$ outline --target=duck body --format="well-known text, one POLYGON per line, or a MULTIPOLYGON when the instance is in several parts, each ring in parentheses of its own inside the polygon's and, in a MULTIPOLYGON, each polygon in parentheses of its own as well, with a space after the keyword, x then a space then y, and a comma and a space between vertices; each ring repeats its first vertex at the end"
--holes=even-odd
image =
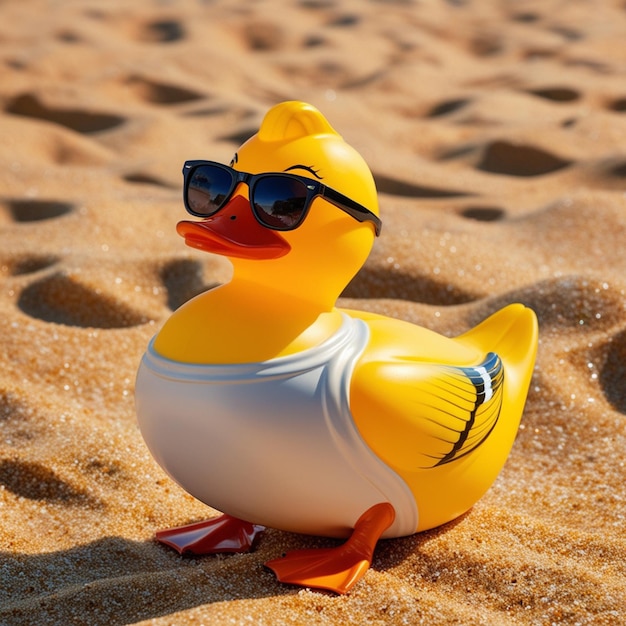
POLYGON ((192 495, 211 506, 241 519, 294 532, 340 537, 348 535, 359 514, 379 501, 393 502, 396 518, 382 537, 403 536, 440 525, 467 511, 492 484, 508 456, 519 425, 531 371, 532 352, 511 360, 516 344, 532 341, 536 329, 532 312, 521 305, 510 305, 467 334, 454 340, 399 320, 352 311, 342 312, 343 322, 339 329, 318 346, 266 361, 238 364, 202 364, 181 362, 162 357, 151 343, 137 375, 138 413, 143 436, 161 466, 192 495), (490 397, 476 410, 486 373, 481 371, 490 360, 495 370, 490 397), (481 346, 488 337, 505 359, 481 346))
MULTIPOLYGON (((519 426, 534 365, 538 333, 535 313, 520 304, 509 305, 460 337, 449 338, 400 320, 336 307, 335 300, 366 259, 374 239, 373 223, 357 221, 323 198, 315 198, 301 227, 285 232, 261 232, 252 218, 245 184, 217 215, 201 222, 180 222, 178 230, 190 246, 227 255, 235 267, 232 281, 187 302, 170 317, 150 344, 138 371, 136 391, 138 424, 151 453, 167 473, 190 494, 225 513, 228 531, 214 524, 164 531, 159 539, 182 552, 216 552, 249 549, 255 532, 266 525, 287 531, 350 538, 343 548, 328 552, 302 551, 268 563, 282 581, 345 592, 366 572, 377 538, 399 537, 437 526, 464 514, 488 489, 504 465, 519 426), (247 536, 240 545, 232 537, 243 534, 247 536)), ((245 172, 285 172, 298 168, 378 214, 376 191, 368 167, 312 106, 290 101, 272 108, 257 134, 239 149, 231 165, 245 172)))

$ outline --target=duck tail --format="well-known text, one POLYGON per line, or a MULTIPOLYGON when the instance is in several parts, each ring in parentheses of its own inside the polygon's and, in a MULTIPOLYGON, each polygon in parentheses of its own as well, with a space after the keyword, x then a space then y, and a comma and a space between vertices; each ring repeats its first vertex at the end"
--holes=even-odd
POLYGON ((537 352, 538 340, 538 324, 535 312, 521 304, 512 304, 495 313, 486 319, 480 324, 457 339, 463 343, 477 347, 488 345, 502 360, 509 389, 515 389, 520 396, 526 396, 532 376, 537 352))
POLYGON ((530 378, 536 357, 538 341, 538 323, 534 311, 523 305, 518 303, 509 305, 498 311, 469 331, 457 338, 461 342, 479 348, 486 345, 501 357, 507 369, 528 372, 530 378))

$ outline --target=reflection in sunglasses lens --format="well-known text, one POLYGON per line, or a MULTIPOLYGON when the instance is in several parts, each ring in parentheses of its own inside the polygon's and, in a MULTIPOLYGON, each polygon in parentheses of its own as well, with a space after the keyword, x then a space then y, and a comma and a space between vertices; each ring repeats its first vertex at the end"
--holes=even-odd
POLYGON ((278 229, 287 229, 294 228, 299 222, 305 210, 307 194, 306 188, 302 182, 291 178, 279 176, 269 176, 259 179, 254 187, 253 203, 258 217, 263 222, 270 227, 278 229))
POLYGON ((222 206, 230 193, 233 179, 230 173, 226 170, 219 168, 208 166, 200 166, 194 172, 191 178, 187 192, 187 201, 192 211, 200 216, 209 217, 219 210, 222 206))

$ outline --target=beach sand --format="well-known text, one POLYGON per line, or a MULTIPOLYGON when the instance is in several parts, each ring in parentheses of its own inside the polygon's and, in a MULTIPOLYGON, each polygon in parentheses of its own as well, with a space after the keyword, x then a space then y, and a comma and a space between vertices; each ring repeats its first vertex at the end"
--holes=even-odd
POLYGON ((176 625, 225 624, 617 624, 626 622, 626 5, 623 0, 590 2, 463 0, 436 1, 278 0, 238 1, 23 0, 0 5, 0 624, 176 625), (495 484, 468 514, 441 528, 406 538, 379 542, 372 567, 349 595, 339 596, 280 584, 262 564, 289 549, 335 544, 330 540, 267 529, 254 553, 186 559, 153 541, 154 531, 217 514, 179 489, 151 458, 137 428, 133 379, 146 344, 174 309, 196 293, 230 279, 229 261, 185 247, 174 226, 183 217, 181 163, 194 157, 229 162, 238 144, 255 132, 269 106, 292 98, 313 103, 368 162, 377 181, 384 229, 368 262, 346 290, 340 304, 400 317, 449 335, 461 333, 506 303, 521 302, 535 309, 540 323, 540 349, 523 422, 508 462, 495 484))

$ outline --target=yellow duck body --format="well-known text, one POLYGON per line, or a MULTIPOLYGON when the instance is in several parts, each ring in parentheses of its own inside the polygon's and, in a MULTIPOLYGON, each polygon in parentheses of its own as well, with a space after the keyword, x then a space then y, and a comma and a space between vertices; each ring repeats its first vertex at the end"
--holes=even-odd
MULTIPOLYGON (((355 427, 366 446, 410 490, 417 513, 413 527, 402 534, 428 529, 452 520, 467 511, 493 483, 504 464, 516 436, 532 374, 537 346, 537 322, 534 313, 519 303, 504 308, 462 336, 451 339, 406 322, 369 313, 335 308, 336 298, 366 260, 376 235, 371 221, 359 222, 322 197, 315 198, 304 221, 296 230, 263 232, 251 217, 246 184, 239 184, 229 203, 214 216, 202 222, 181 222, 177 229, 191 247, 229 256, 235 269, 232 281, 193 299, 174 312, 153 341, 154 352, 175 363, 223 365, 270 362, 309 351, 335 335, 346 315, 367 327, 367 343, 352 365, 349 380, 349 409, 355 427)), ((336 133, 317 109, 300 102, 285 102, 270 109, 258 133, 236 151, 231 167, 249 173, 289 171, 319 181, 379 214, 374 180, 364 160, 336 133)), ((299 554, 268 564, 283 581, 342 591, 348 590, 367 569, 376 539, 390 529, 398 512, 384 500, 350 524, 370 537, 371 553, 356 557, 356 565, 345 555, 355 550, 347 547, 341 555, 299 554)), ((186 544, 163 533, 162 540, 182 551, 186 544)), ((282 523, 279 514, 273 525, 286 530, 303 531, 282 523)), ((266 523, 251 514, 245 519, 252 523, 266 523)), ((156 445, 150 447, 158 461, 161 455, 156 445)), ((185 487, 173 470, 165 468, 185 487)), ((286 481, 292 469, 284 467, 286 481)), ((148 420, 139 414, 140 426, 148 420)), ((334 534, 323 528, 320 534, 334 534)))

